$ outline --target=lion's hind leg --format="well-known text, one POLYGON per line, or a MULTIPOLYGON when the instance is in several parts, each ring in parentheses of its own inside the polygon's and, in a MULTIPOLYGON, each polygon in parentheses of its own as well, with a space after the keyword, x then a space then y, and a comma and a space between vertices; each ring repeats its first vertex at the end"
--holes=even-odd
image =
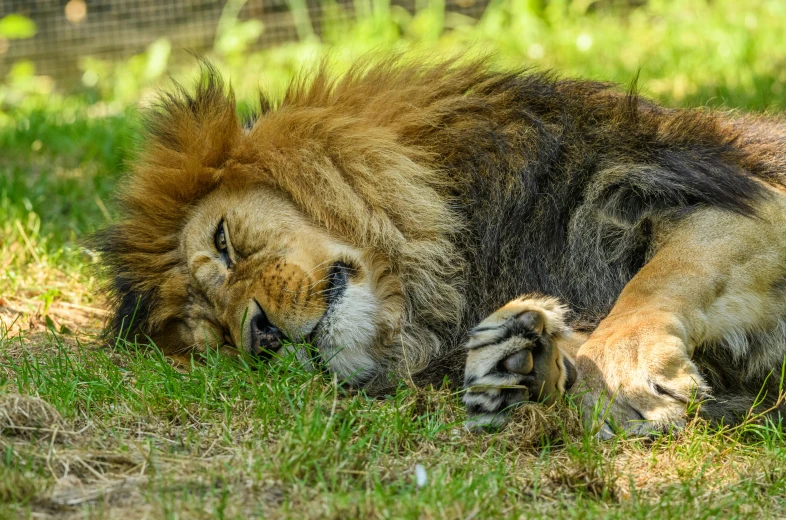
POLYGON ((515 299, 493 313, 471 331, 466 346, 468 354, 465 370, 465 394, 463 400, 467 406, 470 427, 498 427, 505 424, 510 409, 525 401, 539 401, 552 402, 570 386, 575 378, 573 364, 563 346, 570 342, 570 330, 565 324, 566 308, 554 298, 533 294, 515 299))

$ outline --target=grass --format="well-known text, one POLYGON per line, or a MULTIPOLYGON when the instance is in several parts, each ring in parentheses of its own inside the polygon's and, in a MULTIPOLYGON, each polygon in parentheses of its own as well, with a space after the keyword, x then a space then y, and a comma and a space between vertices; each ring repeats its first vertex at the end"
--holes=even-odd
POLYGON ((80 511, 96 516, 128 514, 158 517, 203 517, 293 516, 301 518, 358 518, 577 517, 590 516, 668 518, 684 514, 696 519, 726 516, 758 518, 784 515, 786 455, 782 428, 752 424, 733 430, 715 430, 697 420, 679 437, 666 437, 650 443, 622 439, 602 443, 581 429, 575 411, 566 402, 549 409, 531 405, 519 411, 515 424, 498 435, 469 435, 461 425, 463 417, 456 394, 447 389, 402 389, 386 400, 343 395, 333 380, 302 372, 286 363, 259 366, 213 354, 189 371, 176 370, 164 357, 129 344, 103 351, 49 332, 32 345, 22 338, 6 339, 3 367, 7 392, 0 404, 5 479, 0 480, 0 496, 17 507, 52 513, 80 511), (416 483, 415 466, 425 467, 426 485, 416 483))
MULTIPOLYGON (((385 400, 345 395, 329 377, 305 373, 286 363, 259 366, 215 355, 185 372, 144 346, 121 343, 106 349, 98 336, 104 315, 95 256, 79 242, 112 218, 112 190, 133 151, 139 116, 133 101, 149 99, 149 89, 163 82, 154 74, 137 79, 152 58, 160 62, 160 44, 147 54, 117 65, 86 61, 88 67, 101 68, 100 79, 76 93, 62 93, 21 66, 0 85, 0 518, 40 516, 128 517, 465 518, 590 518, 758 518, 786 516, 786 446, 783 426, 752 420, 736 428, 713 428, 695 418, 682 434, 647 442, 621 438, 601 443, 581 428, 571 403, 521 408, 512 426, 495 436, 466 433, 458 395, 452 389, 401 389, 385 400), (418 465, 425 470, 426 484, 416 478, 418 465)), ((500 66, 527 64, 556 68, 563 73, 626 83, 640 70, 643 91, 671 106, 715 106, 774 112, 786 108, 786 52, 780 44, 786 12, 779 1, 650 2, 645 8, 609 10, 588 2, 497 0, 479 23, 441 14, 438 1, 412 17, 376 1, 371 15, 350 25, 332 24, 323 33, 339 70, 360 52, 415 46, 414 55, 496 52, 500 66)), ((325 49, 313 40, 254 54, 216 53, 212 58, 231 76, 241 99, 251 99, 258 82, 280 90, 299 63, 312 63, 325 49)), ((172 62, 170 68, 178 78, 189 74, 172 62)))

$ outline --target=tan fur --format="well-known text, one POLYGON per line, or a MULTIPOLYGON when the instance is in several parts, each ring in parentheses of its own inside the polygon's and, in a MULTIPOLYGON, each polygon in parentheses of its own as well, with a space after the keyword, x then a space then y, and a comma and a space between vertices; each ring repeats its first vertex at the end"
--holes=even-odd
MULTIPOLYGON (((582 385, 574 391, 586 393, 583 398, 587 404, 593 404, 604 394, 614 410, 614 417, 618 422, 635 421, 635 432, 644 433, 682 424, 688 402, 712 399, 711 390, 691 360, 699 346, 715 344, 736 334, 757 334, 778 326, 780 318, 786 313, 786 298, 780 288, 786 263, 786 198, 777 193, 758 207, 758 218, 749 218, 714 210, 704 210, 687 219, 674 229, 661 230, 663 241, 654 257, 627 285, 611 312, 577 352, 577 367, 582 385)), ((782 351, 736 352, 738 358, 748 357, 749 365, 758 366, 759 374, 748 374, 751 379, 764 377, 783 360, 782 351), (769 359, 756 360, 753 356, 763 356, 769 359)))
MULTIPOLYGON (((441 200, 446 181, 423 152, 392 139, 396 129, 383 125, 403 108, 430 102, 434 94, 423 80, 408 86, 406 75, 388 77, 396 83, 382 95, 371 96, 368 90, 374 79, 350 75, 334 85, 323 70, 308 87, 294 87, 288 94, 284 107, 258 120, 250 131, 242 133, 232 97, 224 98, 219 86, 203 84, 189 113, 182 107, 169 108, 164 128, 157 128, 124 187, 122 201, 128 212, 117 228, 133 251, 120 254, 123 269, 137 274, 136 292, 155 292, 157 303, 152 309, 145 330, 166 352, 177 353, 230 340, 240 346, 239 324, 253 294, 270 312, 275 323, 296 336, 306 331, 325 308, 320 303, 279 301, 264 290, 276 281, 266 278, 222 288, 213 252, 212 235, 217 221, 230 210, 240 213, 233 239, 241 250, 253 251, 263 243, 268 251, 284 251, 272 265, 267 257, 243 266, 255 276, 285 266, 290 271, 278 286, 312 286, 317 294, 331 255, 348 255, 359 265, 378 302, 376 338, 369 353, 382 368, 405 376, 422 371, 441 351, 441 340, 426 328, 402 327, 416 307, 433 323, 455 323, 462 313, 463 299, 455 286, 461 263, 450 237, 461 231, 460 223, 441 200), (196 291, 190 284, 200 278, 206 280, 196 291), (220 329, 232 330, 228 339, 220 329)), ((430 71, 435 80, 448 74, 447 67, 430 71)), ((467 83, 443 86, 458 93, 467 83)), ((399 118, 394 125, 407 126, 408 120, 399 118)))

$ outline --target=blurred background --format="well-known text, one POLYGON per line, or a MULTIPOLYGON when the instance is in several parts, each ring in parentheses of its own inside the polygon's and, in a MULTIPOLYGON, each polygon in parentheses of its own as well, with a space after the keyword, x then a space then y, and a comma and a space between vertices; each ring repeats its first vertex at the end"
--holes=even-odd
POLYGON ((782 108, 786 75, 782 34, 786 27, 786 2, 779 0, 421 0, 169 0, 0 0, 0 73, 4 79, 2 105, 17 105, 21 95, 83 94, 88 101, 110 103, 114 108, 138 101, 145 90, 167 75, 177 76, 195 66, 194 55, 209 57, 229 74, 242 96, 260 87, 282 89, 295 70, 330 50, 339 67, 357 55, 373 50, 413 48, 432 54, 496 53, 501 64, 553 68, 566 75, 578 75, 626 83, 641 69, 642 85, 649 94, 672 104, 731 106, 755 109, 782 108))
POLYGON ((555 70, 559 74, 629 84, 638 73, 640 92, 668 105, 778 112, 786 108, 786 0, 227 0, 0 0, 0 319, 5 309, 35 306, 44 313, 56 301, 92 304, 97 290, 91 252, 82 246, 84 237, 111 219, 113 187, 133 153, 139 109, 149 103, 156 88, 167 86, 171 78, 187 83, 195 74, 198 56, 206 56, 230 79, 244 110, 252 108, 259 88, 280 96, 294 73, 327 55, 338 72, 364 52, 407 51, 410 60, 436 55, 465 56, 494 53, 497 67, 522 66, 555 70))

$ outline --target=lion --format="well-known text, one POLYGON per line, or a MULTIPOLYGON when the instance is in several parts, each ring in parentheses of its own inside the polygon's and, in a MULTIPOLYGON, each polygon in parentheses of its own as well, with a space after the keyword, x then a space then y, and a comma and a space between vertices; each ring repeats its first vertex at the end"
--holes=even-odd
POLYGON ((277 105, 262 93, 259 112, 248 121, 239 120, 234 94, 208 64, 193 92, 176 85, 148 114, 143 145, 119 191, 119 219, 96 236, 111 282, 113 317, 109 332, 126 338, 150 340, 169 356, 190 356, 214 347, 275 362, 289 353, 309 370, 326 370, 351 387, 382 395, 403 381, 420 385, 464 378, 464 401, 473 426, 503 426, 512 408, 527 401, 553 402, 564 394, 574 395, 584 410, 601 410, 600 434, 655 434, 684 425, 689 408, 715 421, 734 421, 751 408, 780 412, 786 342, 786 125, 776 119, 705 110, 671 109, 607 83, 558 78, 548 72, 496 70, 487 59, 415 64, 396 58, 363 60, 343 75, 332 76, 325 65, 293 82, 277 105))

